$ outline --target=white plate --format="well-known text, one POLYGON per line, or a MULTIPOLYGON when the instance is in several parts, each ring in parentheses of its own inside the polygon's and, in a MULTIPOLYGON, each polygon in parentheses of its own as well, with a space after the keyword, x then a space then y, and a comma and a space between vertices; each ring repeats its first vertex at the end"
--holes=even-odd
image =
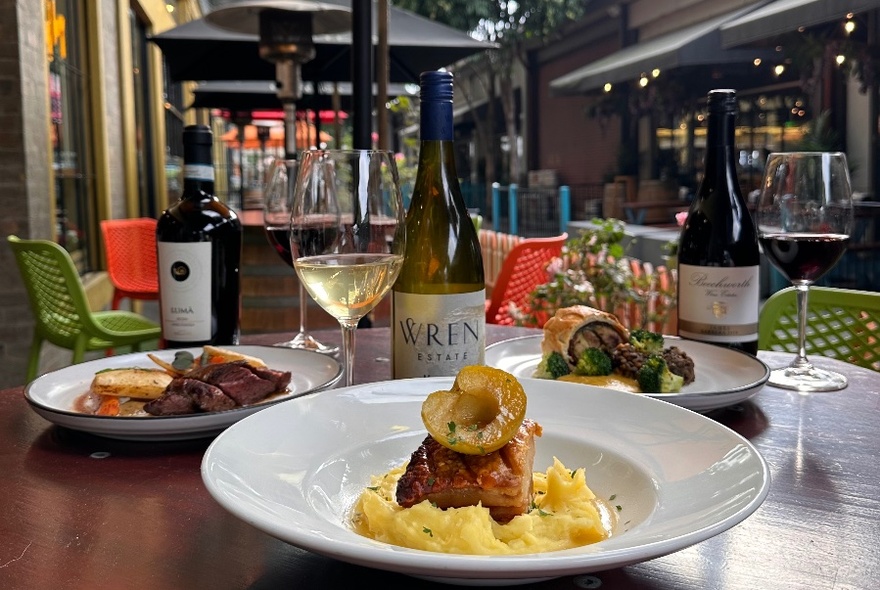
POLYGON ((558 552, 517 556, 452 555, 413 550, 374 541, 354 533, 349 524, 350 512, 371 474, 380 474, 406 461, 426 435, 419 412, 427 393, 451 386, 449 377, 390 381, 326 391, 281 403, 233 425, 214 440, 202 460, 202 477, 210 493, 228 511, 255 527, 297 547, 352 563, 451 583, 480 585, 521 583, 623 566, 671 553, 718 534, 743 520, 761 504, 769 489, 769 469, 757 450, 744 438, 705 416, 650 398, 576 384, 534 379, 520 379, 529 397, 527 416, 541 423, 544 435, 537 442, 536 470, 545 470, 556 456, 569 468, 586 467, 588 483, 597 495, 621 506, 619 533, 600 543, 558 552))
MULTIPOLYGON (((770 368, 757 358, 739 351, 671 336, 665 336, 665 346, 677 346, 695 361, 695 381, 682 388, 681 392, 668 394, 639 394, 667 401, 695 411, 704 412, 741 402, 754 396, 764 385, 770 374, 770 368)), ((485 360, 486 364, 506 371, 518 377, 532 377, 541 359, 541 334, 502 341, 486 347, 485 360)))
MULTIPOLYGON (((292 377, 287 394, 272 397, 260 403, 225 411, 176 416, 122 417, 97 416, 76 412, 73 408, 75 399, 87 391, 96 372, 109 368, 142 367, 158 367, 143 352, 103 358, 71 366, 43 375, 29 384, 25 390, 25 397, 35 411, 48 420, 58 425, 116 439, 144 441, 166 441, 191 439, 212 436, 244 417, 275 403, 332 386, 340 379, 342 372, 341 364, 333 358, 310 351, 267 346, 228 346, 229 349, 260 358, 273 370, 291 371, 292 377)), ((171 363, 177 350, 152 351, 151 353, 171 363)), ((196 355, 203 353, 201 348, 184 349, 196 355)))

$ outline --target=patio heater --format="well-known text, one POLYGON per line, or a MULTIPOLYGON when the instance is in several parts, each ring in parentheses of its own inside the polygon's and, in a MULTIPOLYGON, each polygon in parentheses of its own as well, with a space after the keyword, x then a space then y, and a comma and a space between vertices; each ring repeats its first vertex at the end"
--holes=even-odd
POLYGON ((296 103, 302 96, 301 66, 315 57, 314 35, 335 34, 351 31, 350 9, 341 5, 309 0, 264 0, 255 2, 241 1, 220 6, 205 16, 205 20, 218 27, 237 32, 259 35, 259 51, 262 58, 276 64, 276 85, 278 97, 283 106, 285 130, 285 157, 293 160, 296 156, 296 103))

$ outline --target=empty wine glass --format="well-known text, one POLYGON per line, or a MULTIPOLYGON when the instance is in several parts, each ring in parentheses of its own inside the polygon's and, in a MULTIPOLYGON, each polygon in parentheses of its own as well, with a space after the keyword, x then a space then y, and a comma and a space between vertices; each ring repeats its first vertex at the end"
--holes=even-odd
POLYGON ((297 274, 311 296, 329 313, 339 320, 342 331, 345 384, 353 384, 354 338, 358 322, 378 304, 395 282, 402 265, 405 245, 404 210, 395 163, 391 152, 370 150, 315 150, 301 154, 290 222, 290 251, 297 274))
POLYGON ((845 252, 853 225, 852 193, 846 155, 841 153, 809 152, 771 153, 767 160, 756 217, 760 242, 767 259, 797 288, 798 322, 798 352, 793 362, 787 367, 772 371, 769 381, 774 386, 801 391, 834 391, 846 387, 847 381, 843 375, 814 367, 807 358, 805 344, 807 324, 809 286, 831 269, 845 252))
MULTIPOLYGON (((295 176, 298 161, 291 159, 276 159, 271 178, 266 190, 264 205, 264 227, 267 239, 284 262, 293 267, 289 237, 291 208, 294 185, 290 180, 291 171, 295 176)), ((299 291, 299 331, 291 340, 276 343, 275 346, 310 350, 326 354, 334 354, 338 352, 339 346, 327 345, 320 342, 307 332, 306 327, 307 300, 305 287, 300 282, 299 291)))

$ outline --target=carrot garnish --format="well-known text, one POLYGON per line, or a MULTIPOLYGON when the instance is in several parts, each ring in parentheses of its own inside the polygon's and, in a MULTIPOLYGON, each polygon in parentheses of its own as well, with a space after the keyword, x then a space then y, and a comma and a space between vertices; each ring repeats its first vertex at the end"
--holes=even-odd
POLYGON ((95 413, 96 415, 107 416, 118 416, 120 412, 120 405, 118 397, 110 396, 101 396, 102 398, 101 402, 95 413))

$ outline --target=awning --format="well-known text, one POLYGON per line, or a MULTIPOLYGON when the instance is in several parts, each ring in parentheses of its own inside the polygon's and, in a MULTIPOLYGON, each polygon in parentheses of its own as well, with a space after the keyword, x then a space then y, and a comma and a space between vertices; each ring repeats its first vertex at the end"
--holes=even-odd
POLYGON ((615 53, 600 59, 556 79, 550 82, 551 93, 556 96, 581 94, 601 87, 605 84, 638 79, 642 73, 650 74, 655 69, 663 71, 679 67, 750 62, 756 57, 755 50, 725 50, 721 47, 720 28, 723 24, 738 18, 754 8, 754 6, 729 13, 625 48, 615 53))
POLYGON ((844 18, 848 13, 858 13, 880 7, 880 0, 777 0, 769 4, 723 25, 721 31, 723 47, 735 47, 796 30, 800 27, 808 27, 844 18))

